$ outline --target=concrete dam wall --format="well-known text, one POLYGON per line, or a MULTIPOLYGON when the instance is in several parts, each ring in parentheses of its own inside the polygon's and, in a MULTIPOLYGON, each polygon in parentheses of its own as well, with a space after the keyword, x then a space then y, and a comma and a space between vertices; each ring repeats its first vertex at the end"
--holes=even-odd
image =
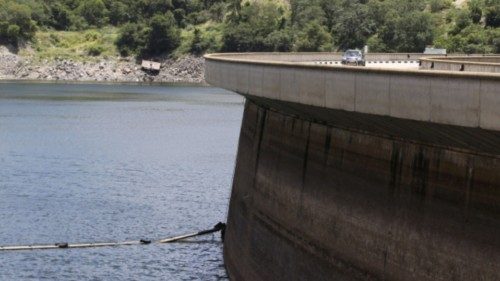
MULTIPOLYGON (((412 87, 412 72, 356 69, 351 67, 323 67, 299 66, 281 62, 272 63, 273 71, 280 73, 278 81, 289 79, 281 74, 293 71, 296 83, 302 83, 304 74, 309 80, 310 87, 298 87, 298 96, 307 93, 301 98, 289 100, 281 87, 290 87, 289 83, 266 83, 264 74, 260 84, 252 83, 253 69, 260 68, 261 73, 266 73, 266 65, 246 60, 230 62, 207 57, 207 79, 211 84, 234 90, 246 97, 246 101, 229 210, 224 252, 227 269, 232 280, 500 280, 500 138, 498 110, 488 115, 491 119, 473 122, 463 116, 451 117, 452 112, 471 109, 471 104, 458 107, 459 99, 441 108, 440 116, 450 117, 433 121, 413 111, 402 117, 379 111, 370 110, 366 107, 350 107, 349 103, 315 103, 319 97, 316 75, 362 75, 368 73, 374 86, 362 85, 363 95, 371 97, 372 103, 381 104, 384 96, 372 97, 381 89, 375 81, 387 75, 393 84, 400 75, 408 82, 390 93, 404 95, 418 106, 418 101, 425 93, 412 87), (231 70, 231 78, 225 75, 227 68, 231 70), (240 76, 246 72, 249 82, 240 76)), ((334 80, 333 89, 323 86, 324 100, 345 100, 349 83, 334 80)), ((484 85, 499 83, 495 75, 474 77, 436 71, 435 79, 462 79, 475 83, 484 79, 484 85)), ((491 97, 500 99, 500 88, 493 88, 491 97)), ((480 97, 486 86, 469 92, 480 97)), ((464 98, 470 88, 464 87, 463 92, 453 93, 464 98)), ((414 74, 417 78, 433 79, 423 74, 414 74)), ((477 107, 475 116, 481 116, 481 108, 477 107)), ((432 112, 432 98, 428 112, 432 112)))
POLYGON ((422 58, 420 64, 420 69, 435 70, 456 71, 475 72, 500 73, 500 57, 496 56, 486 56, 480 57, 476 56, 464 57, 456 57, 453 56, 449 57, 434 57, 422 58))

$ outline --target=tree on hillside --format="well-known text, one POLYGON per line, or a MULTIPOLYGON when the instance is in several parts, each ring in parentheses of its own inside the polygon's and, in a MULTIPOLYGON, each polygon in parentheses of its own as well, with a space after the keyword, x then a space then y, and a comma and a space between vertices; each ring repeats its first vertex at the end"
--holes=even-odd
POLYGON ((34 0, 15 0, 12 2, 15 2, 19 4, 25 5, 29 7, 31 12, 31 19, 40 25, 46 25, 50 24, 50 8, 44 1, 34 0))
POLYGON ((321 4, 320 0, 290 0, 291 10, 291 22, 294 27, 298 29, 302 29, 309 23, 315 21, 321 25, 324 25, 326 22, 326 15, 320 4, 321 4))
POLYGON ((201 37, 201 33, 199 29, 197 28, 195 28, 194 33, 193 40, 191 44, 190 52, 196 55, 198 55, 202 54, 205 50, 206 49, 204 45, 201 37))
POLYGON ((394 11, 398 14, 401 15, 408 15, 416 11, 423 11, 426 7, 426 1, 418 0, 387 0, 387 5, 386 7, 392 11, 394 11))
POLYGON ((149 30, 148 41, 146 47, 144 51, 144 55, 155 55, 168 54, 180 45, 180 31, 177 27, 175 19, 171 12, 168 12, 163 15, 158 14, 153 17, 149 25, 150 31, 149 30))
POLYGON ((342 10, 342 5, 341 0, 320 0, 319 5, 321 8, 324 14, 325 19, 325 23, 327 30, 332 30, 333 28, 336 24, 341 14, 342 10))
POLYGON ((109 20, 111 24, 116 25, 117 25, 128 22, 132 17, 129 13, 129 7, 125 4, 119 1, 113 1, 110 3, 109 10, 109 20))
POLYGON ((102 0, 83 0, 78 7, 78 11, 81 16, 86 20, 89 25, 100 27, 106 23, 107 19, 107 10, 102 0))
POLYGON ((499 3, 492 6, 488 7, 486 12, 485 19, 486 26, 495 28, 500 27, 500 3, 499 3))
POLYGON ((263 44, 260 40, 264 38, 254 38, 254 31, 248 23, 244 23, 229 25, 224 29, 223 36, 223 46, 222 50, 226 52, 238 52, 255 51, 259 51, 263 49, 263 44))
POLYGON ((344 9, 337 23, 333 29, 336 44, 340 50, 343 50, 353 48, 362 48, 366 43, 369 36, 374 33, 374 26, 368 15, 369 15, 367 5, 354 4, 345 8, 344 9))
POLYGON ((457 13, 455 21, 455 26, 451 31, 452 34, 457 34, 461 32, 464 29, 473 23, 471 16, 468 10, 462 10, 457 13))
POLYGON ((402 52, 423 52, 426 46, 432 44, 434 36, 433 31, 433 21, 431 15, 426 12, 413 12, 406 16, 398 18, 395 23, 394 37, 392 43, 394 44, 391 46, 395 51, 402 52))
POLYGON ((429 3, 429 7, 430 5, 431 12, 436 13, 440 12, 445 9, 449 8, 452 4, 453 3, 449 0, 430 0, 429 3))
POLYGON ((369 47, 370 52, 379 53, 388 52, 388 48, 384 42, 377 36, 379 35, 373 35, 367 40, 366 45, 370 46, 369 47))
POLYGON ((335 49, 360 48, 367 43, 373 51, 422 51, 428 43, 445 48, 451 51, 470 52, 491 52, 500 49, 499 29, 500 25, 500 0, 468 0, 466 6, 455 7, 452 0, 236 0, 0 0, 0 41, 14 43, 31 40, 34 36, 37 25, 43 30, 83 30, 111 24, 120 28, 116 45, 122 54, 157 55, 170 53, 178 46, 182 46, 179 50, 198 54, 208 51, 288 51, 292 50, 315 51, 335 49), (184 40, 193 40, 180 45, 180 29, 184 30, 184 40))
POLYGON ((288 52, 293 49, 294 39, 295 39, 290 29, 288 27, 283 29, 277 30, 272 32, 266 37, 264 41, 264 45, 266 46, 266 50, 270 51, 279 52, 288 52))
POLYGON ((494 29, 489 31, 492 33, 489 37, 491 38, 491 43, 493 46, 493 52, 497 54, 499 54, 500 52, 500 30, 498 29, 494 29))
POLYGON ((163 14, 174 9, 174 8, 173 4, 171 0, 137 0, 136 5, 138 9, 135 13, 141 13, 145 19, 149 18, 155 15, 156 14, 163 14))
POLYGON ((0 11, 0 41, 6 41, 17 46, 22 41, 27 41, 33 39, 36 29, 36 23, 31 19, 32 11, 29 6, 10 1, 0 0, 0 6, 3 7, 0 11))
POLYGON ((228 0, 228 5, 227 10, 228 8, 228 14, 227 16, 228 22, 235 24, 236 23, 240 20, 240 14, 242 7, 241 2, 243 1, 239 0, 228 0))
POLYGON ((234 18, 228 19, 223 34, 223 51, 235 51, 239 52, 250 51, 271 51, 284 48, 287 49, 286 42, 280 39, 280 34, 276 33, 282 31, 286 26, 285 9, 279 4, 271 1, 267 2, 247 2, 241 8, 239 12, 239 19, 235 20, 234 18), (269 45, 275 43, 280 46, 269 45))
POLYGON ((71 26, 72 23, 71 18, 72 17, 71 13, 68 9, 67 7, 62 4, 58 3, 56 3, 51 9, 51 13, 52 21, 51 26, 58 30, 69 30, 71 26))
POLYGON ((400 16, 395 14, 389 15, 389 18, 384 25, 379 31, 379 37, 387 51, 406 52, 422 52, 426 46, 432 44, 434 36, 433 31, 433 20, 430 14, 426 12, 416 11, 404 16, 400 16))
POLYGON ((333 47, 332 43, 333 41, 331 34, 327 31, 325 26, 316 21, 311 22, 307 23, 303 30, 299 33, 296 44, 296 51, 331 51, 333 47))
POLYGON ((477 24, 481 21, 482 17, 482 11, 481 4, 480 0, 472 0, 468 2, 468 8, 472 22, 475 24, 477 24))
POLYGON ((225 10, 226 6, 225 3, 221 2, 219 2, 212 5, 209 10, 210 16, 210 18, 214 21, 219 22, 223 22, 225 15, 225 10))
POLYGON ((119 35, 116 42, 117 47, 119 51, 122 56, 128 56, 132 54, 140 54, 145 47, 147 43, 149 30, 144 25, 135 23, 128 23, 121 28, 119 35))

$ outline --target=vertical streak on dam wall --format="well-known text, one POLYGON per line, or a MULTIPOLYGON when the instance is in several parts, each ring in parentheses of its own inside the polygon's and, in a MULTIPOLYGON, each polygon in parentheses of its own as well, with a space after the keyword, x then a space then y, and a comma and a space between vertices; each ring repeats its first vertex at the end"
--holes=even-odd
MULTIPOLYGON (((235 280, 500 280, 500 172, 500 160, 498 155, 385 137, 370 133, 370 128, 355 131, 290 114, 287 110, 273 109, 257 101, 247 99, 243 121, 228 219, 224 253, 229 275, 235 280)), ((432 135, 436 128, 429 128, 424 134, 432 135)), ((346 120, 357 117, 346 112, 346 120)))

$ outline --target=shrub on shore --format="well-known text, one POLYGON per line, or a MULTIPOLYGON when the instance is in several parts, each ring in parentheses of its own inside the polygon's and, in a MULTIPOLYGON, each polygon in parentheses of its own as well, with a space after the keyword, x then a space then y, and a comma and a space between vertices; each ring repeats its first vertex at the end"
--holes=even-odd
MULTIPOLYGON (((450 0, 225 0, 47 0, 0 0, 0 42, 9 43, 16 45, 22 42, 36 41, 35 35, 37 28, 40 32, 53 31, 83 31, 94 28, 97 34, 112 26, 119 31, 114 48, 105 47, 105 52, 114 51, 122 55, 153 56, 178 55, 189 53, 200 55, 205 52, 230 51, 340 51, 350 48, 361 48, 368 43, 373 49, 391 52, 420 52, 428 45, 445 48, 453 52, 499 52, 500 2, 496 0, 468 0, 457 7, 457 3, 450 0)), ((92 38, 86 38, 90 44, 97 37, 92 34, 92 38)), ((60 41, 59 46, 66 44, 60 41)))
POLYGON ((101 55, 104 51, 104 46, 103 46, 99 44, 95 43, 95 44, 90 45, 87 50, 88 55, 93 56, 97 56, 101 55))

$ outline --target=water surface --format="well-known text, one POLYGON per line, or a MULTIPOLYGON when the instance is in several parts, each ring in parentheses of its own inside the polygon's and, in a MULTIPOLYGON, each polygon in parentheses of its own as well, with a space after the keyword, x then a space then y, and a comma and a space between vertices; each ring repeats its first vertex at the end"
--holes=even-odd
MULTIPOLYGON (((225 221, 243 107, 242 98, 219 89, 204 87, 162 85, 152 86, 130 85, 47 84, 25 83, 0 83, 0 245, 64 242, 115 241, 134 239, 155 239, 209 228, 219 221, 225 221)), ((219 235, 210 235, 188 243, 110 248, 10 252, 0 252, 0 280, 219 280, 225 278, 219 235)))

